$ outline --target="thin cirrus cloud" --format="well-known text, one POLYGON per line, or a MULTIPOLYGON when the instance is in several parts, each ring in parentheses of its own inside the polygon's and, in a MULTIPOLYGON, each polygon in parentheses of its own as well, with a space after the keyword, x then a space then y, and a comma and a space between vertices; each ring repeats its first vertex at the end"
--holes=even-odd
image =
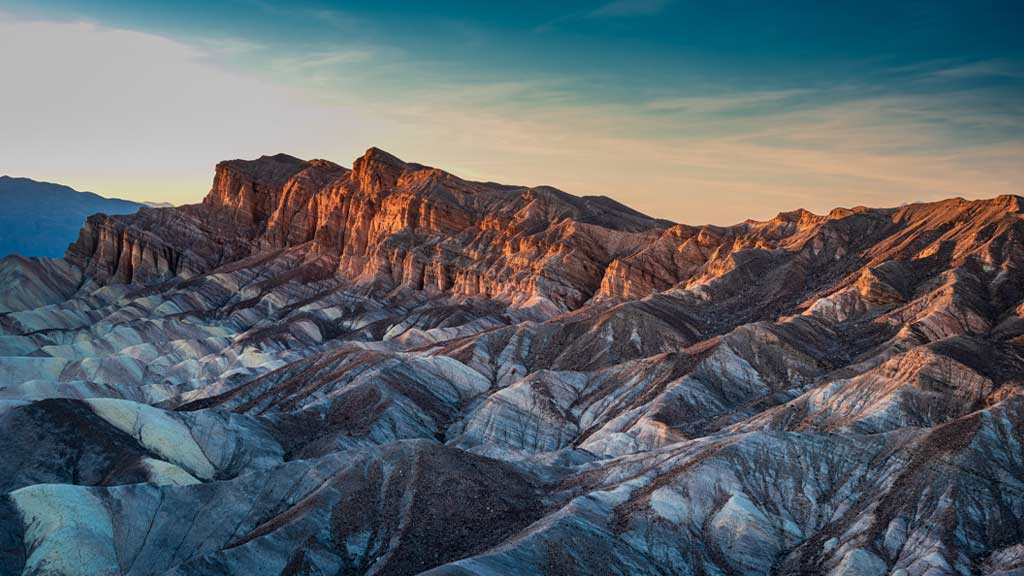
POLYGON ((92 23, 30 20, 0 15, 0 66, 13 89, 0 91, 0 172, 63 182, 79 188, 138 200, 198 201, 208 188, 213 164, 220 159, 286 152, 303 157, 326 157, 346 165, 368 146, 380 146, 410 160, 443 167, 465 177, 531 185, 550 184, 576 194, 606 194, 642 210, 683 222, 728 224, 802 206, 822 213, 837 205, 890 205, 957 195, 978 197, 1017 192, 1024 176, 1020 111, 1000 91, 950 79, 952 89, 882 93, 871 87, 792 87, 768 90, 730 88, 697 94, 683 92, 637 102, 623 102, 583 93, 574 78, 545 76, 489 82, 427 77, 415 59, 388 46, 361 43, 289 54, 241 38, 179 39, 92 23), (373 78, 384 68, 392 83, 385 91, 373 78))
POLYGON ((533 32, 544 34, 554 32, 562 25, 574 22, 590 20, 594 21, 651 16, 660 13, 672 4, 672 0, 614 0, 591 10, 574 11, 546 21, 534 27, 533 32))
POLYGON ((671 0, 616 0, 603 5, 592 11, 589 15, 593 17, 601 18, 606 17, 622 17, 652 15, 660 12, 670 5, 671 0))
POLYGON ((929 74, 936 78, 958 79, 997 78, 1024 79, 1024 68, 1004 60, 987 60, 967 63, 943 68, 934 71, 929 74))
POLYGON ((806 89, 792 89, 773 91, 755 91, 737 94, 725 94, 713 96, 691 96, 653 100, 646 103, 647 109, 662 111, 679 111, 693 113, 707 113, 722 112, 760 107, 767 105, 784 103, 798 97, 808 95, 814 91, 806 89))

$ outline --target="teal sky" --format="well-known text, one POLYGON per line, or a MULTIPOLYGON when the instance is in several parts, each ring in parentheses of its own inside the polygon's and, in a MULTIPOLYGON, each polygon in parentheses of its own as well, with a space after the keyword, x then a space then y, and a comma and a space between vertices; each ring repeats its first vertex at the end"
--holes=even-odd
POLYGON ((468 178, 552 185, 576 194, 606 194, 646 212, 682 222, 725 224, 803 206, 820 213, 838 205, 889 205, 954 196, 979 197, 1021 192, 1024 175, 1024 10, 1020 2, 733 2, 702 3, 677 0, 616 0, 609 2, 278 2, 267 0, 216 2, 35 2, 0 2, 0 65, 7 87, 0 92, 0 173, 54 181, 112 196, 181 203, 198 201, 209 187, 213 164, 222 159, 285 152, 308 158, 324 157, 347 165, 368 146, 382 147, 408 160, 434 165, 468 178))

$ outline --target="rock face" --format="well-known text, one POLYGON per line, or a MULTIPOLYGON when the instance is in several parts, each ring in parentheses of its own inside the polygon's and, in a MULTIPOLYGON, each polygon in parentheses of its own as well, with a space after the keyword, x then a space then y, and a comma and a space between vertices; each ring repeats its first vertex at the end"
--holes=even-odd
POLYGON ((179 277, 191 277, 240 258, 301 246, 337 259, 337 272, 359 282, 491 298, 515 303, 538 302, 562 310, 578 307, 598 291, 606 266, 617 257, 633 254, 669 224, 647 217, 606 198, 577 198, 551 188, 524 188, 464 181, 440 170, 404 162, 383 151, 372 148, 348 170, 325 160, 304 161, 282 154, 251 161, 229 161, 218 164, 213 187, 201 205, 178 210, 146 210, 140 217, 92 217, 67 256, 99 281, 143 284, 179 277), (155 235, 153 230, 174 230, 173 237, 155 235))
POLYGON ((1020 574, 1024 545, 1024 206, 1018 197, 916 204, 894 209, 838 209, 825 216, 799 211, 728 227, 692 227, 649 218, 606 198, 573 196, 557 190, 473 182, 372 149, 349 168, 282 155, 218 163, 212 189, 202 204, 89 218, 63 260, 0 259, 0 574, 907 574, 1020 574))

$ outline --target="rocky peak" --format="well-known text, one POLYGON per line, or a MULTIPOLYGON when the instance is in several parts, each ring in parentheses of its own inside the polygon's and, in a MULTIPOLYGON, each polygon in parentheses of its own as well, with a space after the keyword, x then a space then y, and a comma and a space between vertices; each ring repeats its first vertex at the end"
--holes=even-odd
POLYGON ((287 188, 298 183, 302 183, 310 187, 319 188, 325 187, 342 177, 351 172, 351 171, 333 162, 322 159, 314 159, 304 163, 303 168, 292 176, 284 183, 284 187, 287 188))
POLYGON ((279 154, 271 156, 262 156, 255 160, 234 160, 224 161, 217 164, 213 184, 203 203, 209 206, 226 209, 238 221, 244 224, 251 224, 266 220, 274 209, 282 186, 287 180, 308 165, 302 160, 286 154, 279 154))
POLYGON ((167 240, 164 223, 152 224, 140 217, 89 222, 72 254, 86 270, 99 270, 99 281, 140 282, 201 273, 236 259, 308 244, 313 253, 335 259, 336 273, 353 281, 528 302, 534 295, 562 310, 579 307, 593 297, 639 297, 676 286, 692 286, 734 270, 733 253, 744 251, 804 250, 814 262, 832 262, 870 247, 872 237, 880 240, 861 255, 868 261, 916 257, 956 245, 949 254, 959 260, 977 251, 990 268, 1009 259, 1013 243, 984 241, 1018 225, 1019 198, 1012 196, 977 202, 957 200, 890 210, 854 208, 822 216, 803 210, 782 213, 770 220, 727 227, 687 227, 644 215, 604 196, 575 196, 547 186, 529 188, 463 180, 447 172, 404 161, 378 148, 370 148, 354 162, 351 171, 327 160, 304 160, 284 154, 218 163, 213 185, 203 205, 168 214, 189 223, 186 241, 167 240), (922 229, 950 230, 945 236, 924 242, 922 229), (908 229, 881 242, 879 235, 896 226, 908 229))
POLYGON ((805 209, 800 208, 798 209, 777 214, 774 220, 778 222, 789 222, 798 223, 818 218, 818 216, 811 212, 805 209))
POLYGON ((1020 214, 1020 213, 1024 213, 1024 199, 1020 195, 1001 195, 991 200, 991 202, 994 206, 1002 208, 1008 212, 1020 214))
POLYGON ((234 171, 254 181, 265 183, 282 183, 307 164, 304 160, 282 153, 272 155, 264 155, 254 160, 245 160, 237 159, 220 162, 217 166, 218 171, 227 170, 234 171))
POLYGON ((375 147, 371 147, 364 154, 353 163, 353 180, 359 183, 360 188, 366 192, 374 193, 394 188, 402 174, 414 166, 418 169, 419 165, 410 165, 391 154, 375 147))

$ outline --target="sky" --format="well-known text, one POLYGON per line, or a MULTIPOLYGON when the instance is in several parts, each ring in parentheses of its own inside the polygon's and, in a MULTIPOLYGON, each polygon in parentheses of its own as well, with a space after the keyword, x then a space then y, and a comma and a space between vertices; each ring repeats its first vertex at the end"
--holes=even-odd
POLYGON ((803 207, 821 214, 837 206, 887 206, 959 196, 971 199, 1024 191, 1024 3, 975 1, 886 2, 624 0, 487 2, 351 2, 251 0, 165 2, 0 0, 0 173, 56 182, 109 196, 180 204, 198 202, 209 189, 216 161, 284 152, 307 159, 326 158, 347 166, 370 146, 471 179, 526 185, 551 185, 577 195, 607 195, 651 215, 691 224, 728 224, 803 207))

